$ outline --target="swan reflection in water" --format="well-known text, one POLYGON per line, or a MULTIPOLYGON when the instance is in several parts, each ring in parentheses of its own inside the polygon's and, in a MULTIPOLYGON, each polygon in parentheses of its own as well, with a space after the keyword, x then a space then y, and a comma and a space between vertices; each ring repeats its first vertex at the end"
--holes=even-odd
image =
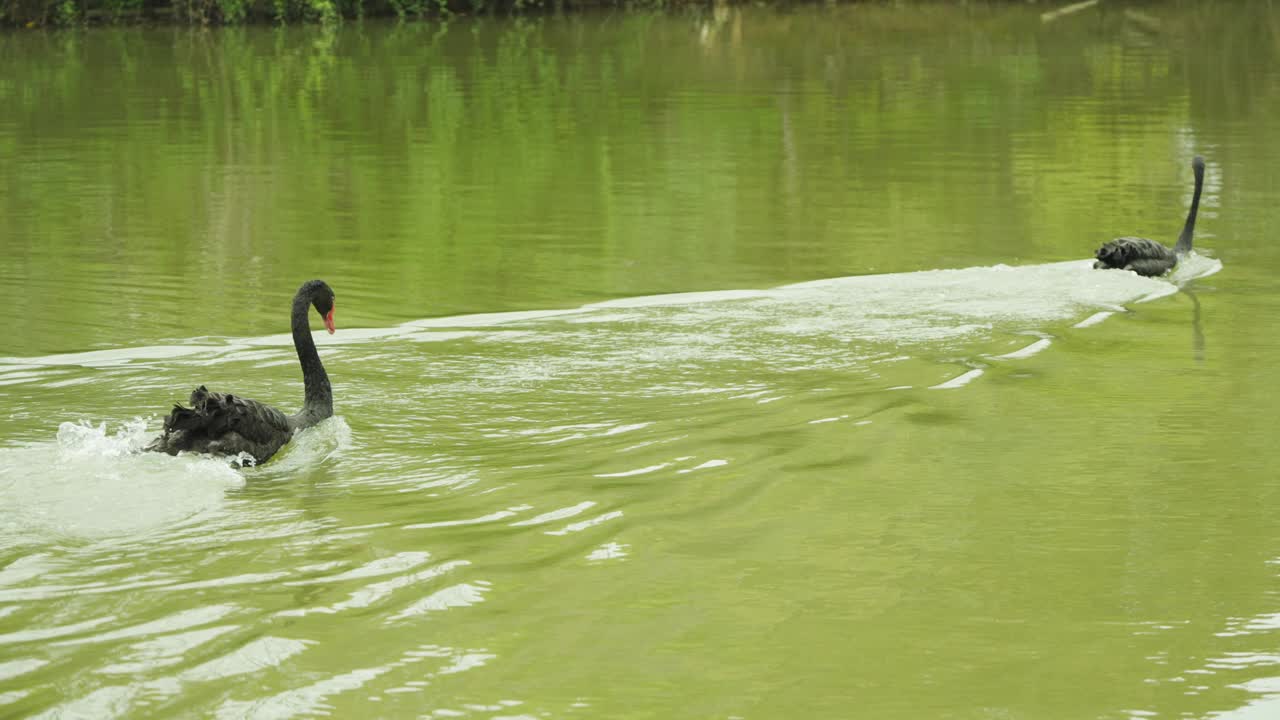
POLYGON ((1203 363, 1205 356, 1205 339, 1202 324, 1202 317, 1201 304, 1194 290, 1188 286, 1180 288, 1180 292, 1188 296, 1193 304, 1192 319, 1192 336, 1193 356, 1197 363, 1203 363))

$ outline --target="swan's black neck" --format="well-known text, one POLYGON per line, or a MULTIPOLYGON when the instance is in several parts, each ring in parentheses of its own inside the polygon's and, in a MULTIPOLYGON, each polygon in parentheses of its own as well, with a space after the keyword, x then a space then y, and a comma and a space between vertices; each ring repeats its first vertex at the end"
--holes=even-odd
POLYGON ((1182 255, 1191 251, 1195 223, 1202 190, 1204 171, 1204 163, 1202 158, 1196 157, 1193 161, 1193 167, 1195 179, 1194 195, 1185 224, 1174 249, 1177 254, 1182 255))
POLYGON ((318 354, 309 325, 308 314, 311 303, 307 293, 300 292, 293 300, 291 317, 292 335, 304 378, 305 398, 304 407, 296 417, 298 427, 306 427, 333 415, 332 391, 329 379, 318 354))

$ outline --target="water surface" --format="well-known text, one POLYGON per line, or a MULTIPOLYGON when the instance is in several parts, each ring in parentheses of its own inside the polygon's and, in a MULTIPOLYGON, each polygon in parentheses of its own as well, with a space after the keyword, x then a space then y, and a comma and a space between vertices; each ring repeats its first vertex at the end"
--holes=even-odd
POLYGON ((9 320, 0 342, 0 715, 18 717, 471 717, 1264 718, 1280 711, 1276 494, 1276 223, 1280 13, 1264 4, 1093 9, 1044 23, 1036 6, 811 7, 454 20, 446 25, 350 24, 342 28, 134 29, 0 36, 0 300, 9 320), (285 318, 292 291, 311 276, 336 288, 338 334, 317 338, 335 386, 337 417, 303 433, 269 465, 239 472, 212 458, 140 455, 167 408, 200 382, 293 409, 303 394, 285 318), (1190 199, 1193 155, 1209 161, 1195 255, 1168 279, 1090 270, 1087 256, 1110 236, 1137 233, 1173 241, 1190 199))

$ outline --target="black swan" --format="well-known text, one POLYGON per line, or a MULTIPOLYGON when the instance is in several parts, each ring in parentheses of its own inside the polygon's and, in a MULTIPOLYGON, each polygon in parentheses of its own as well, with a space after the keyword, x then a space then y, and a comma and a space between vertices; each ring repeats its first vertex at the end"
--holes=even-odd
POLYGON ((1180 258, 1191 251, 1194 227, 1203 184, 1204 162, 1202 157, 1196 156, 1192 162, 1195 179, 1194 194, 1184 227, 1175 247, 1171 249, 1154 240, 1137 237, 1120 237, 1107 243, 1097 250, 1094 269, 1117 269, 1130 270, 1142 276, 1156 276, 1161 275, 1173 268, 1180 258))
POLYGON ((311 280, 302 285, 293 299, 291 315, 292 336, 304 377, 305 400, 302 410, 289 417, 279 410, 259 402, 228 394, 210 392, 202 385, 191 394, 189 409, 176 404, 164 422, 163 432, 146 449, 175 455, 182 450, 233 456, 246 452, 258 464, 265 462, 290 440, 295 431, 314 425, 333 415, 331 385, 315 347, 308 320, 308 306, 313 306, 322 317, 329 334, 334 332, 334 292, 322 280, 311 280))

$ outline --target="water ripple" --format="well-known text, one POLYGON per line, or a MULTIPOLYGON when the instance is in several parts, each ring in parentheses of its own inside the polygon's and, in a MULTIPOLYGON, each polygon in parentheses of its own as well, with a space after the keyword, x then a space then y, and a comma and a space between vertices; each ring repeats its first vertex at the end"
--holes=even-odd
POLYGON ((351 609, 368 607, 384 599, 399 589, 438 578, 458 568, 470 565, 467 561, 460 560, 447 562, 419 572, 397 577, 391 580, 371 584, 350 593, 348 599, 331 605, 292 609, 280 611, 276 614, 283 617, 299 617, 315 613, 334 614, 351 609))

